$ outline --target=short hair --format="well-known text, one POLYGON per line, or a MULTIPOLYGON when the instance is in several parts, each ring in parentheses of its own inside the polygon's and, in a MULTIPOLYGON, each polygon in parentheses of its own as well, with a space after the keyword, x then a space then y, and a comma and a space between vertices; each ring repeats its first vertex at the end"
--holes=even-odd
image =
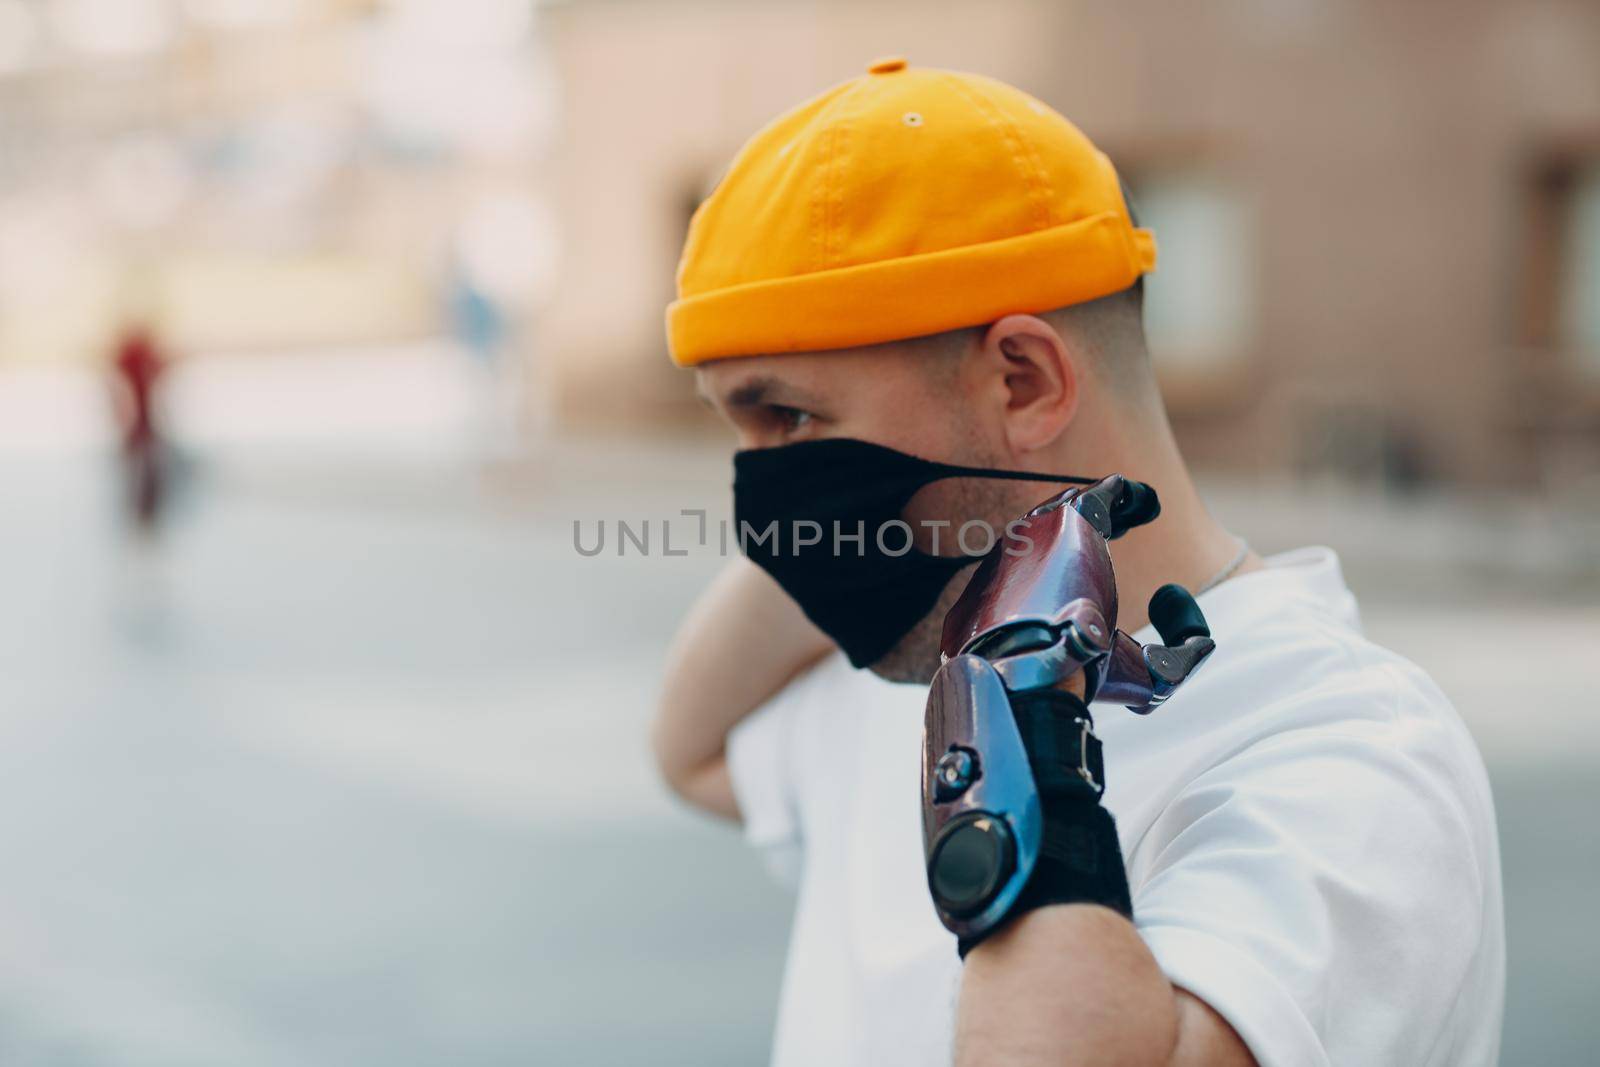
MULTIPOLYGON (((1133 396, 1153 385, 1143 326, 1143 277, 1126 289, 1095 299, 1038 314, 1078 350, 1086 353, 1110 385, 1133 396)), ((918 338, 914 343, 931 372, 950 373, 981 339, 987 325, 955 329, 918 338)))
POLYGON ((1114 387, 1130 393, 1142 391, 1153 384, 1143 320, 1144 287, 1142 277, 1130 287, 1098 299, 1061 308, 1041 316, 1071 341, 1075 341, 1114 387))

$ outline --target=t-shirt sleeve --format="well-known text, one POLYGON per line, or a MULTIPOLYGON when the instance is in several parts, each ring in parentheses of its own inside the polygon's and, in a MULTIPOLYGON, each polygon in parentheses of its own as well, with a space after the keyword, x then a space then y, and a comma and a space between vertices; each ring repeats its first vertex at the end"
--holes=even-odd
POLYGON ((781 883, 797 885, 804 852, 796 763, 796 722, 817 699, 817 692, 837 656, 831 656, 797 678, 730 731, 727 743, 727 765, 746 840, 762 855, 770 871, 781 883))
POLYGON ((1348 732, 1287 734, 1259 742, 1198 777, 1170 803, 1141 843, 1133 910, 1140 933, 1172 983, 1198 996, 1230 1022, 1262 1066, 1430 1063, 1434 1042, 1446 1030, 1481 935, 1485 892, 1471 829, 1449 772, 1414 756, 1416 738, 1397 740, 1395 722, 1349 723, 1348 732))

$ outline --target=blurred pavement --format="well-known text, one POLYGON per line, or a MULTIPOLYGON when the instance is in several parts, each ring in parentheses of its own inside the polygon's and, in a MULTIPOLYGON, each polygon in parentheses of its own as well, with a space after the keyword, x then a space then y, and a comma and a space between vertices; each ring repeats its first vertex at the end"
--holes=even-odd
MULTIPOLYGON (((423 394, 450 397, 447 418, 371 419, 362 431, 289 441, 190 427, 190 484, 164 543, 153 553, 122 542, 110 461, 93 450, 15 444, 0 459, 0 1063, 21 1065, 742 1064, 761 1062, 773 1014, 789 905, 731 833, 676 810, 653 780, 643 733, 661 657, 677 617, 719 561, 711 550, 676 558, 576 554, 571 523, 677 515, 679 507, 727 508, 723 445, 551 441, 527 466, 481 465, 475 458, 471 389, 424 352, 413 360, 423 394)), ((1221 513, 1265 551, 1315 537, 1343 550, 1372 634, 1432 669, 1477 733, 1495 782, 1505 855, 1512 968, 1504 1063, 1520 1065, 1587 1063, 1600 1039, 1592 1001, 1600 970, 1590 903, 1600 870, 1597 709, 1575 666, 1540 668, 1530 642, 1553 642, 1579 660, 1600 644, 1590 517, 1509 517, 1516 581, 1494 578, 1498 535, 1477 506, 1449 500, 1391 504, 1327 493, 1272 500, 1240 486, 1212 495, 1221 513)), ((307 396, 331 379, 307 362, 307 396)), ((352 356, 351 389, 366 379, 352 356)))

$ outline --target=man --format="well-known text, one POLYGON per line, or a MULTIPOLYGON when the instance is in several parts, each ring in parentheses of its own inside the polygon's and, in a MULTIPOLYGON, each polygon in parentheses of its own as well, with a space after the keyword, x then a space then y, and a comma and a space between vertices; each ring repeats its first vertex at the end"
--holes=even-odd
POLYGON ((1144 346, 1141 275, 1154 267, 1154 239, 1134 225, 1112 165, 1071 125, 1035 99, 996 81, 887 61, 775 120, 747 144, 691 225, 668 327, 675 361, 695 368, 702 396, 737 429, 735 501, 752 558, 729 566, 687 618, 670 662, 654 739, 664 776, 690 802, 735 819, 800 890, 773 1054, 776 1063, 1489 1065, 1497 1058, 1504 968, 1499 862, 1489 788, 1475 747, 1445 698, 1417 668, 1361 638, 1354 602, 1326 548, 1259 559, 1207 513, 1172 438, 1144 346), (945 615, 973 573, 951 534, 976 519, 996 530, 1060 488, 1056 475, 1135 477, 1160 491, 1161 518, 1113 543, 1124 629, 1140 628, 1151 591, 1170 581, 1195 589, 1218 646, 1207 666, 1151 718, 1101 711, 1107 793, 1125 866, 1133 919, 1094 903, 1051 904, 1016 916, 961 958, 930 904, 918 817, 923 705, 945 615), (888 514, 913 531, 914 549, 872 542, 888 514), (757 541, 772 516, 783 542, 757 541))

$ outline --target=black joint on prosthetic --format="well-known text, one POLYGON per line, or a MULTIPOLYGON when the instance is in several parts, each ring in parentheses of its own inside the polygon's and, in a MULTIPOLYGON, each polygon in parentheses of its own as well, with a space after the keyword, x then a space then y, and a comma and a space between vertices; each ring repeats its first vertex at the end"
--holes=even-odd
POLYGON ((1152 522, 1160 515, 1160 499, 1152 486, 1130 479, 1125 479, 1120 493, 1111 509, 1111 539, 1117 539, 1129 530, 1152 522))
POLYGON ((1080 491, 1072 500, 1073 508, 1108 541, 1118 538, 1129 530, 1153 521, 1160 514, 1160 502, 1155 490, 1147 484, 1119 476, 1111 476, 1087 490, 1080 491))

